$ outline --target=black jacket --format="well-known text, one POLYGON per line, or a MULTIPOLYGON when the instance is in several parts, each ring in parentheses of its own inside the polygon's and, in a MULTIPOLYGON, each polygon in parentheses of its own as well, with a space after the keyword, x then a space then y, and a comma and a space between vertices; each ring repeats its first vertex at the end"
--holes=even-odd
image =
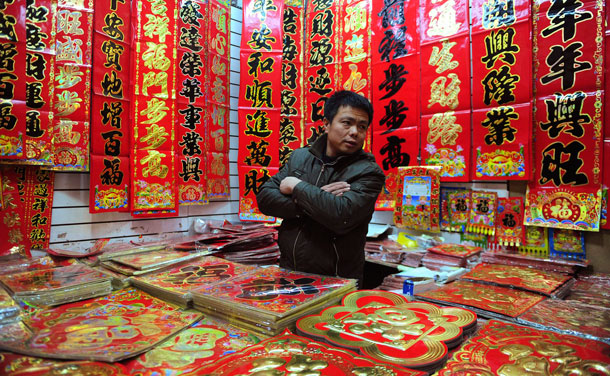
POLYGON ((385 176, 372 155, 361 150, 351 155, 341 156, 332 162, 324 164, 322 160, 327 138, 324 133, 312 146, 295 150, 283 168, 263 185, 257 195, 258 206, 263 214, 284 218, 279 230, 278 242, 281 251, 280 266, 299 271, 362 280, 364 264, 364 248, 368 226, 374 210, 374 204, 384 184, 385 176), (344 181, 350 184, 350 190, 338 197, 319 188, 336 181, 344 181), (295 176, 303 181, 296 185, 291 196, 282 194, 279 190, 280 183, 286 176, 295 176))

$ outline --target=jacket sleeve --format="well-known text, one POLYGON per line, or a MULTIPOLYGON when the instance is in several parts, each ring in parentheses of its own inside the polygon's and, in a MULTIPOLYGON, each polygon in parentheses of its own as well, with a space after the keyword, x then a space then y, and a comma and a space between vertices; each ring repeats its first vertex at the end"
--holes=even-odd
POLYGON ((345 234, 366 221, 373 212, 375 203, 386 178, 378 167, 376 168, 369 168, 359 177, 355 180, 350 182, 350 190, 341 196, 336 196, 304 181, 295 186, 292 195, 298 207, 302 209, 305 214, 337 234, 345 234))
POLYGON ((296 206, 291 197, 280 192, 280 183, 285 177, 290 176, 291 170, 290 165, 293 157, 291 156, 285 166, 279 170, 279 172, 264 183, 256 196, 258 207, 263 214, 282 218, 284 219, 297 217, 303 212, 296 206))

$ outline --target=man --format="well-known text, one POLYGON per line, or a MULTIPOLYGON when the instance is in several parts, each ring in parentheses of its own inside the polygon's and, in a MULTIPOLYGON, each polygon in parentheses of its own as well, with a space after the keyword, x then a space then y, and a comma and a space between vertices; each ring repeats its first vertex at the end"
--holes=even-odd
POLYGON ((257 195, 258 207, 264 214, 284 218, 279 230, 278 242, 281 251, 280 266, 304 272, 357 279, 362 283, 364 264, 364 248, 368 226, 374 210, 374 204, 384 184, 385 176, 372 155, 362 150, 368 128, 372 120, 373 110, 369 101, 361 95, 348 91, 338 91, 325 102, 324 113, 325 132, 310 146, 295 150, 283 168, 263 185, 257 195))

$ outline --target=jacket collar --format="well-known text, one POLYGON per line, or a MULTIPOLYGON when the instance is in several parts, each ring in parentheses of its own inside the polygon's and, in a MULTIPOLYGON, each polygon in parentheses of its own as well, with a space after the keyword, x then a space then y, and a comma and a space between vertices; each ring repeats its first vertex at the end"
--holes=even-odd
MULTIPOLYGON (((324 133, 318 137, 310 147, 309 150, 314 156, 320 160, 322 160, 322 155, 323 157, 327 144, 327 135, 328 134, 324 133)), ((339 156, 333 164, 340 161, 356 159, 359 156, 364 153, 362 148, 356 152, 352 154, 339 156)))

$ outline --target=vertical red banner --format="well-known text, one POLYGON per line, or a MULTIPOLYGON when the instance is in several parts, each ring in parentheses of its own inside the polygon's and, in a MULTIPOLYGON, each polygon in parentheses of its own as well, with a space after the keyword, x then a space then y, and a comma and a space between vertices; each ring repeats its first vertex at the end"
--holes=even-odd
POLYGON ((282 72, 283 34, 282 26, 284 15, 284 3, 276 0, 260 1, 250 0, 243 3, 243 16, 240 67, 241 76, 238 113, 240 126, 239 131, 238 169, 240 184, 239 218, 243 221, 274 221, 275 218, 263 215, 257 208, 255 196, 262 184, 276 172, 280 165, 280 121, 282 109, 288 111, 282 104, 282 80, 277 79, 282 72))
MULTIPOLYGON (((89 129, 91 102, 92 35, 93 31, 93 0, 82 1, 72 0, 58 2, 55 27, 56 49, 54 72, 54 95, 53 108, 54 112, 52 137, 54 170, 73 171, 89 171, 89 156, 90 148, 89 129)), ((117 87, 118 83, 111 75, 109 79, 101 83, 111 93, 117 93, 122 89, 117 87)))
POLYGON ((305 16, 303 2, 299 0, 285 4, 282 27, 283 35, 282 69, 281 82, 282 87, 281 96, 281 114, 279 138, 280 147, 279 152, 279 162, 282 167, 294 150, 304 145, 304 127, 305 111, 303 71, 304 43, 303 25, 305 16))
POLYGON ((20 159, 24 157, 24 148, 26 125, 26 75, 26 16, 26 6, 24 1, 0 3, 0 22, 2 26, 0 33, 0 159, 20 159))
MULTIPOLYGON (((181 35, 178 41, 177 25, 178 5, 177 1, 136 0, 132 5, 132 19, 133 31, 131 75, 134 79, 131 106, 132 125, 131 164, 131 192, 130 209, 133 216, 178 216, 178 193, 176 185, 175 128, 176 104, 176 81, 177 47, 194 46, 199 49, 201 41, 191 34, 181 35)), ((188 95, 195 95, 197 88, 191 87, 188 95)))
POLYGON ((475 0, 472 5, 472 50, 473 78, 472 101, 473 114, 472 147, 473 154, 471 167, 474 180, 528 180, 531 173, 531 150, 532 74, 531 21, 530 2, 525 0, 501 2, 484 0, 475 0))
POLYGON ((204 47, 208 37, 208 25, 210 21, 207 4, 196 1, 183 0, 178 3, 178 19, 177 28, 179 44, 177 49, 176 84, 177 99, 176 104, 176 137, 175 141, 176 159, 176 181, 179 204, 207 204, 207 174, 206 164, 207 150, 205 141, 206 135, 206 116, 206 101, 210 82, 208 56, 208 49, 204 47))
POLYGON ((27 109, 26 116, 25 148, 24 163, 49 166, 53 165, 52 132, 54 92, 54 74, 56 47, 55 29, 57 10, 57 0, 37 0, 28 3, 26 13, 26 25, 28 29, 26 43, 26 105, 27 109))
POLYGON ((534 4, 535 79, 536 105, 534 136, 534 176, 528 187, 526 199, 525 222, 530 225, 576 230, 599 231, 602 190, 602 123, 604 107, 603 74, 604 1, 587 1, 578 1, 573 4, 541 1, 534 4))
POLYGON ((91 128, 90 212, 94 213, 129 210, 130 171, 129 166, 130 144, 130 119, 129 115, 131 95, 130 81, 131 31, 131 6, 122 2, 113 0, 95 1, 93 48, 91 128))
POLYGON ((208 48, 208 105, 205 116, 206 132, 205 140, 207 152, 206 162, 207 166, 207 187, 206 192, 208 198, 226 198, 230 196, 229 183, 229 124, 230 52, 230 26, 231 14, 230 2, 225 0, 221 1, 211 0, 208 4, 208 28, 207 32, 208 48))
POLYGON ((438 2, 422 1, 419 15, 421 48, 421 165, 441 166, 441 181, 470 181, 470 172, 471 119, 470 112, 470 51, 468 29, 468 1, 444 1, 438 2))
POLYGON ((418 28, 418 11, 419 3, 415 1, 373 1, 372 6, 373 20, 371 24, 372 36, 372 102, 376 112, 371 126, 373 134, 373 153, 386 174, 386 183, 376 203, 376 210, 394 210, 397 185, 398 167, 418 165, 419 147, 419 104, 420 78, 419 74, 420 46, 418 28))

